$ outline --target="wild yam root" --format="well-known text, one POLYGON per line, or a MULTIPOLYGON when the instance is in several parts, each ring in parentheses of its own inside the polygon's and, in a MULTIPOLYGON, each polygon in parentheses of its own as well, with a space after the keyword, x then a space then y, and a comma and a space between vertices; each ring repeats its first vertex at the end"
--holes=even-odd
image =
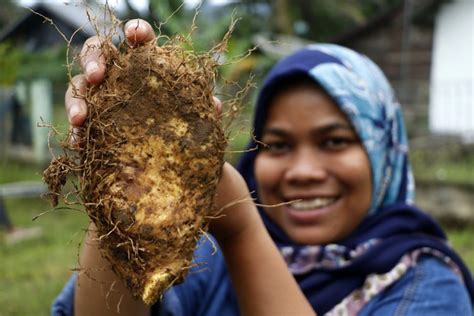
POLYGON ((65 173, 73 171, 80 179, 79 198, 96 227, 101 253, 110 262, 111 268, 126 284, 133 294, 147 304, 154 304, 170 286, 183 280, 191 266, 193 253, 200 235, 207 230, 209 215, 213 210, 213 197, 221 172, 226 141, 213 100, 213 87, 217 65, 210 53, 200 55, 186 50, 179 45, 171 43, 160 47, 153 43, 137 47, 126 47, 119 50, 114 49, 109 41, 104 41, 101 48, 107 55, 107 75, 103 84, 88 88, 85 98, 89 111, 86 122, 75 135, 82 143, 80 147, 75 149, 75 155, 57 157, 44 172, 44 179, 48 183, 51 197, 56 198, 65 182, 65 173))

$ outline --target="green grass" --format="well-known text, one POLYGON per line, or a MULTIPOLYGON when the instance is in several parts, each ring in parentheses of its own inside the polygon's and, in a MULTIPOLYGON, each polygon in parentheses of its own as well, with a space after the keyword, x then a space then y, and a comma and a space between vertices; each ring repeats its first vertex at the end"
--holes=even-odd
POLYGON ((53 299, 59 292, 71 273, 71 269, 77 266, 78 245, 82 237, 83 232, 82 228, 87 227, 87 217, 82 213, 69 210, 65 211, 57 210, 41 216, 36 220, 32 221, 33 217, 50 208, 49 203, 39 199, 5 199, 6 208, 15 227, 40 227, 43 233, 39 238, 22 241, 12 245, 0 240, 0 315, 49 315, 50 305, 53 299))
POLYGON ((451 146, 436 148, 431 148, 428 150, 412 150, 410 157, 416 179, 426 181, 436 181, 448 183, 465 184, 474 184, 474 146, 457 146, 453 145, 451 146))
MULTIPOLYGON (((77 267, 77 256, 83 233, 88 221, 85 214, 71 210, 54 210, 39 217, 33 222, 34 217, 52 208, 49 202, 38 198, 5 198, 4 203, 11 221, 15 228, 39 227, 42 232, 40 237, 9 244, 4 240, 5 232, 0 231, 0 316, 29 315, 49 315, 49 311, 52 300, 59 292, 71 274, 71 269, 77 267)), ((30 180, 41 181, 42 167, 33 165, 13 162, 0 161, 0 183, 4 183, 30 180)))
POLYGON ((470 270, 470 271, 474 273, 474 251, 473 247, 474 233, 474 227, 467 227, 460 229, 446 229, 449 239, 453 247, 461 256, 466 263, 470 270))
POLYGON ((430 181, 435 181, 451 183, 466 184, 474 184, 474 160, 472 161, 453 162, 447 163, 441 163, 425 164, 421 163, 414 165, 414 170, 415 178, 419 180, 430 181))
POLYGON ((0 184, 5 183, 20 181, 32 180, 37 181, 41 181, 42 175, 41 177, 42 169, 38 166, 29 164, 25 164, 14 162, 0 161, 0 184))
MULTIPOLYGON (((14 225, 18 227, 41 227, 43 235, 36 239, 23 241, 13 245, 9 245, 0 237, 0 316, 49 315, 50 306, 52 301, 59 292, 71 274, 71 269, 77 267, 77 256, 84 229, 87 225, 87 217, 82 213, 70 210, 57 210, 47 213, 32 221, 33 217, 51 208, 49 203, 40 199, 29 199, 9 198, 4 201, 9 214, 14 225)), ((474 227, 468 227, 463 229, 448 229, 447 232, 454 247, 464 258, 471 271, 474 271, 474 249, 471 244, 474 237, 474 227)), ((0 183, 24 180, 40 180, 41 168, 15 163, 0 163, 0 183)))

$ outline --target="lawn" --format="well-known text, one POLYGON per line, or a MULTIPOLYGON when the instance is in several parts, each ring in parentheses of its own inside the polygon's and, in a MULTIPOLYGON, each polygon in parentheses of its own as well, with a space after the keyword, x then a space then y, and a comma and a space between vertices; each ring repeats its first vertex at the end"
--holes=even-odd
MULTIPOLYGON (((51 302, 60 290, 70 275, 73 268, 77 267, 77 256, 80 242, 83 234, 83 230, 87 225, 87 217, 82 213, 70 210, 57 210, 47 213, 32 221, 33 217, 51 208, 49 203, 39 199, 26 199, 10 198, 4 200, 12 221, 16 226, 27 227, 40 227, 43 233, 41 237, 32 240, 23 241, 10 246, 0 239, 0 316, 31 315, 48 315, 51 302)), ((472 271, 474 271, 474 249, 472 245, 474 234, 474 227, 447 231, 455 248, 460 252, 472 271)), ((16 164, 0 165, 0 182, 23 180, 40 179, 40 173, 37 169, 16 164)))
POLYGON ((0 268, 0 315, 48 315, 50 303, 60 290, 70 275, 71 269, 77 266, 77 257, 80 241, 83 233, 83 229, 87 224, 87 219, 85 215, 79 212, 58 210, 46 214, 33 221, 33 217, 50 208, 49 204, 39 199, 7 199, 5 203, 13 223, 19 227, 41 227, 42 235, 38 238, 24 241, 10 245, 4 242, 0 242, 0 255, 1 259, 0 268))
POLYGON ((474 185, 474 145, 466 145, 462 146, 457 143, 452 145, 447 145, 436 148, 433 146, 427 149, 419 150, 412 150, 410 156, 416 179, 427 181, 437 181, 446 183, 467 184, 474 185))
MULTIPOLYGON (((51 209, 49 202, 38 198, 5 198, 4 202, 10 218, 14 226, 23 228, 34 227, 39 227, 43 234, 38 238, 23 241, 13 244, 9 244, 2 238, 5 232, 0 232, 0 316, 21 315, 49 315, 50 303, 60 290, 70 275, 71 269, 77 266, 77 257, 80 241, 83 234, 83 230, 87 225, 87 217, 82 213, 75 211, 54 210, 32 220, 36 216, 51 209)), ((1 163, 0 168, 0 183, 27 180, 41 180, 41 169, 16 163, 1 163)))

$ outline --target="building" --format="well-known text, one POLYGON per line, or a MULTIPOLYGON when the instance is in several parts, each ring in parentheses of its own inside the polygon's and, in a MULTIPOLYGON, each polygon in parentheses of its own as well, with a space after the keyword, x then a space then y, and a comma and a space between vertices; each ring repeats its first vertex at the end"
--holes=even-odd
MULTIPOLYGON (((31 69, 28 75, 17 79, 14 86, 0 86, 0 140, 1 156, 5 156, 42 163, 48 161, 50 157, 47 145, 49 130, 45 128, 38 128, 38 122, 52 123, 53 113, 53 95, 54 87, 47 72, 43 70, 48 68, 48 65, 40 65, 42 70, 31 69)), ((24 15, 17 21, 0 32, 0 43, 9 43, 13 47, 29 53, 41 54, 46 51, 65 47, 69 44, 71 49, 69 59, 76 53, 86 39, 96 33, 94 27, 89 21, 88 12, 84 6, 63 3, 59 2, 42 2, 24 10, 24 15)), ((65 83, 60 88, 63 97, 65 83)), ((104 26, 100 23, 96 21, 99 28, 104 26)))

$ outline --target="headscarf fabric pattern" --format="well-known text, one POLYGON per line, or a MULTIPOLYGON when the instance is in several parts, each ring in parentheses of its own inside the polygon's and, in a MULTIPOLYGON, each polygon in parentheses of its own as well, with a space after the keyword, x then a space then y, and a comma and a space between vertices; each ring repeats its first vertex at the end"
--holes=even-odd
POLYGON ((395 97, 391 87, 380 69, 369 59, 346 48, 334 45, 327 44, 310 46, 309 49, 319 50, 340 59, 343 65, 326 64, 320 64, 309 70, 309 75, 317 81, 336 102, 350 120, 364 146, 370 160, 372 171, 372 178, 374 190, 372 196, 372 205, 369 215, 375 212, 382 206, 389 205, 395 202, 413 203, 414 193, 414 182, 410 166, 407 158, 408 152, 407 139, 400 106, 395 97))
MULTIPOLYGON (((372 174, 372 200, 368 215, 355 231, 346 239, 330 245, 299 245, 290 240, 282 230, 259 208, 260 213, 269 232, 281 252, 303 291, 317 313, 325 314, 354 290, 362 285, 367 275, 375 273, 388 273, 406 253, 425 247, 439 251, 454 261, 462 273, 472 301, 474 293, 472 277, 460 258, 447 244, 445 235, 440 227, 426 214, 413 206, 415 187, 408 155, 408 147, 406 133, 400 106, 387 79, 379 68, 370 59, 347 48, 332 44, 313 44, 281 60, 270 70, 260 90, 255 110, 254 127, 255 139, 251 140, 247 148, 255 148, 261 138, 269 105, 281 82, 289 78, 308 78, 324 89, 333 99, 352 124, 368 155, 372 174)), ((258 193, 253 167, 258 151, 248 150, 241 157, 238 168, 258 202, 258 193)))

